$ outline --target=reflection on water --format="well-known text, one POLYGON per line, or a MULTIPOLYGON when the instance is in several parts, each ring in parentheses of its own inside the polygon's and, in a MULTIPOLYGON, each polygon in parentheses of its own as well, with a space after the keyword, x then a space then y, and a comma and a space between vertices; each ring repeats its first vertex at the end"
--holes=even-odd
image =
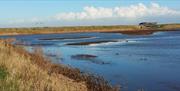
POLYGON ((106 79, 112 84, 119 84, 123 86, 122 91, 135 91, 139 90, 150 91, 179 91, 180 87, 180 32, 175 31, 173 32, 159 32, 152 35, 133 35, 129 36, 116 33, 83 33, 61 34, 34 35, 12 36, 2 36, 3 38, 10 37, 15 37, 19 41, 25 41, 28 45, 24 45, 28 48, 34 47, 34 45, 41 45, 46 55, 52 58, 53 61, 57 63, 61 63, 75 67, 79 68, 83 71, 86 71, 103 76, 106 79), (87 45, 65 45, 71 43, 85 43, 90 43, 87 45), (61 38, 54 41, 48 40, 41 40, 44 39, 49 39, 52 38, 61 38), (94 55, 90 59, 92 60, 87 60, 87 55, 94 55), (107 63, 109 64, 98 64, 99 62, 107 63), (96 41, 103 41, 103 43, 99 43, 96 41), (81 57, 77 56, 81 54, 81 57))

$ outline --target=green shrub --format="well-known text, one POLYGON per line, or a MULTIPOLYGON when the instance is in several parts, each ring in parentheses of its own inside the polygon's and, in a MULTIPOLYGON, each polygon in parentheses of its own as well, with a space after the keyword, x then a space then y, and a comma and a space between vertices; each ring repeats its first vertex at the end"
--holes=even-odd
POLYGON ((0 67, 0 80, 6 79, 4 78, 7 76, 7 72, 5 67, 1 66, 0 67))

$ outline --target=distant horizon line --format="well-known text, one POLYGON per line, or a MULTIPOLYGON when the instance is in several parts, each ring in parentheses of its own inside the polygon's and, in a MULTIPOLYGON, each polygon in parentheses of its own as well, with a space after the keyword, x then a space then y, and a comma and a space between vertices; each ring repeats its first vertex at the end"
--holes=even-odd
MULTIPOLYGON (((140 22, 136 24, 118 24, 104 25, 70 25, 56 26, 51 25, 53 26, 30 26, 32 27, 28 26, 25 26, 21 27, 23 26, 11 27, 0 27, 1 29, 4 28, 52 28, 65 27, 85 27, 98 26, 140 26, 137 24, 142 23, 140 22)), ((158 23, 158 22, 156 23, 162 25, 165 24, 180 24, 180 23, 158 23)), ((147 22, 148 21, 144 21, 142 22, 147 22)))

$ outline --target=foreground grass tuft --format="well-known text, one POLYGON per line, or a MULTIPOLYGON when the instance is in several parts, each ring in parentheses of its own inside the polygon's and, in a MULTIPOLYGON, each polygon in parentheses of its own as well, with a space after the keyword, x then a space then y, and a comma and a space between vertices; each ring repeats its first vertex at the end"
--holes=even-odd
POLYGON ((11 80, 11 81, 7 79, 8 77, 7 78, 8 74, 7 70, 4 66, 0 65, 0 91, 19 91, 18 87, 17 86, 17 80, 15 79, 11 80))
POLYGON ((6 79, 5 78, 7 75, 8 74, 6 69, 4 67, 0 66, 0 80, 6 79))

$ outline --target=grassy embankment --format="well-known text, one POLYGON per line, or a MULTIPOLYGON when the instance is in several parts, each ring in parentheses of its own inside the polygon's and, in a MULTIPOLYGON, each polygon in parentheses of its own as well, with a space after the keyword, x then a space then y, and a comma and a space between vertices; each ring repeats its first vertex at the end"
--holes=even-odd
POLYGON ((103 79, 92 75, 86 74, 81 73, 78 69, 71 68, 60 64, 53 64, 46 58, 42 56, 42 51, 38 49, 34 50, 34 53, 29 53, 22 48, 22 47, 10 45, 10 44, 6 42, 8 41, 0 40, 0 91, 118 91, 117 89, 111 86, 103 79))
POLYGON ((129 32, 133 34, 134 32, 134 34, 138 33, 142 34, 147 32, 164 31, 171 30, 180 29, 180 24, 160 24, 159 26, 161 27, 154 29, 142 29, 137 25, 124 25, 108 26, 87 26, 71 27, 45 27, 39 28, 41 27, 33 28, 1 28, 0 31, 0 35, 10 35, 27 34, 42 34, 59 33, 68 33, 85 32, 117 32, 122 33, 129 34, 129 32), (138 31, 140 30, 147 30, 145 31, 138 31))
POLYGON ((0 35, 11 35, 26 34, 43 34, 58 33, 70 33, 85 32, 98 32, 113 31, 118 29, 119 30, 134 30, 139 28, 136 26, 78 26, 76 27, 43 27, 39 28, 41 27, 31 28, 1 28, 0 31, 0 35))

